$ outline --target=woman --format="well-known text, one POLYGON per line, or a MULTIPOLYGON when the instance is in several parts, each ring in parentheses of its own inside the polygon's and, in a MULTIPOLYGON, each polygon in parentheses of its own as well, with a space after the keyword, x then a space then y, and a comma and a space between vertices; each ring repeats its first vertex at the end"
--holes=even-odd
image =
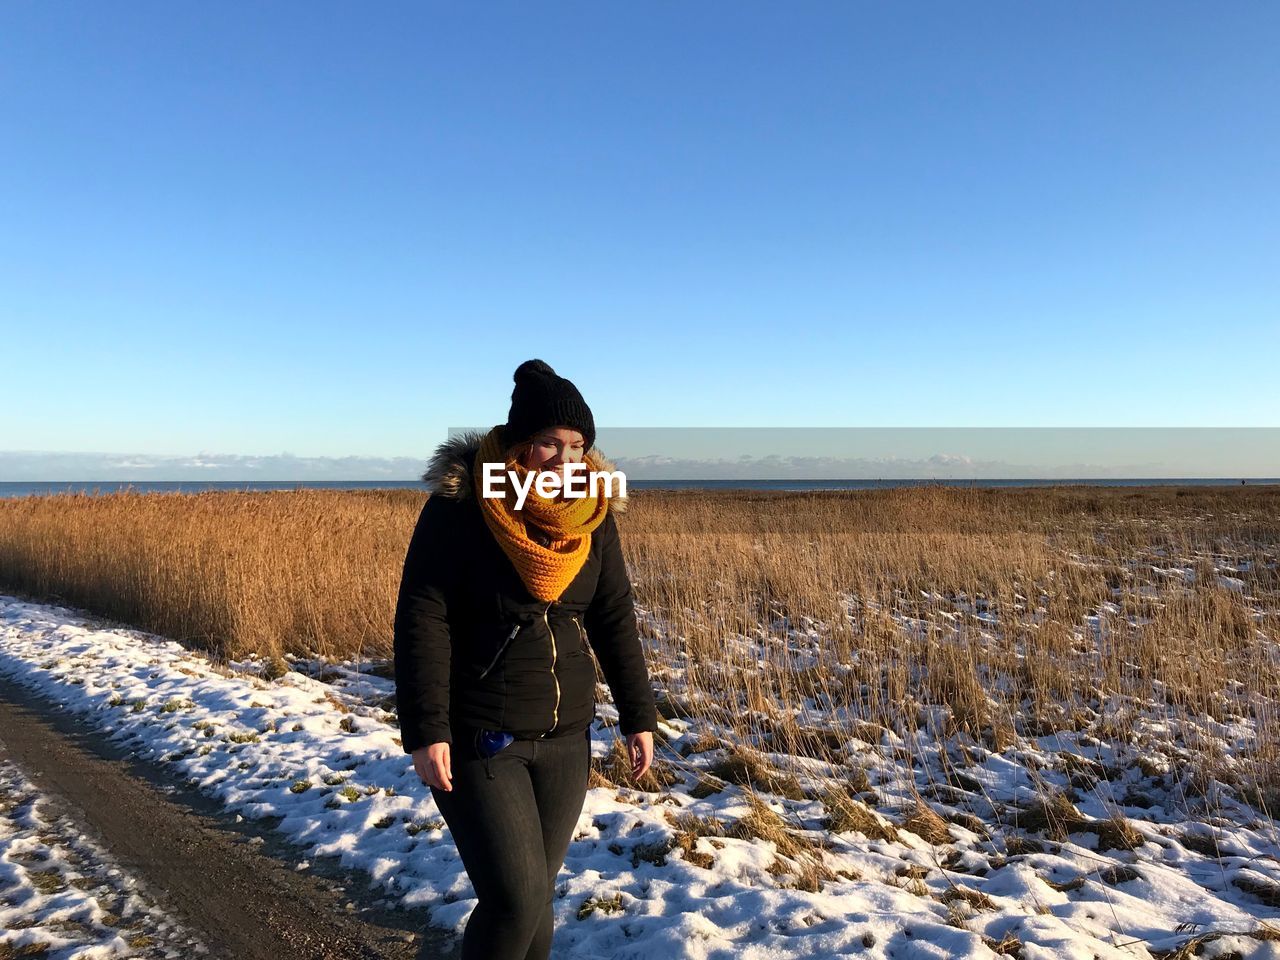
POLYGON ((625 498, 603 496, 599 486, 587 498, 541 497, 532 486, 520 511, 509 482, 502 498, 483 497, 483 463, 501 463, 503 478, 513 469, 522 484, 529 470, 560 470, 564 463, 586 461, 588 471, 615 469, 595 448, 594 417, 575 386, 536 358, 517 367, 508 421, 487 432, 469 432, 440 445, 423 476, 432 492, 419 517, 407 551, 394 622, 395 679, 403 746, 444 817, 478 898, 462 939, 463 960, 546 960, 552 943, 554 883, 586 798, 596 681, 595 654, 614 698, 635 777, 651 766, 656 711, 637 628, 630 584, 614 516, 625 508, 625 498))

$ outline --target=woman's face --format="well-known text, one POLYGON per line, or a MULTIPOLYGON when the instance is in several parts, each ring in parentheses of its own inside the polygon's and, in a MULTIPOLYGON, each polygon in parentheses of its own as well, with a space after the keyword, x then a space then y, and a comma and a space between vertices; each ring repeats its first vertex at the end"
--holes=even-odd
POLYGON ((524 465, 528 470, 556 470, 565 462, 582 462, 585 454, 583 435, 576 429, 565 427, 554 427, 541 431, 533 437, 532 447, 524 465))

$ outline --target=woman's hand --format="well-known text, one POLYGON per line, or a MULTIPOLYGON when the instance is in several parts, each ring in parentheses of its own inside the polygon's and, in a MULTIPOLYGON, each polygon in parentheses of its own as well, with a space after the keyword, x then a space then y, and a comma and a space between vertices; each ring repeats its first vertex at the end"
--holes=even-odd
POLYGON ((632 778, 638 780, 650 768, 653 757, 653 743, 651 731, 644 731, 633 734, 626 735, 627 751, 632 763, 632 778))
POLYGON ((423 783, 429 786, 438 788, 451 793, 451 750, 449 742, 442 741, 415 750, 411 754, 415 771, 423 783))

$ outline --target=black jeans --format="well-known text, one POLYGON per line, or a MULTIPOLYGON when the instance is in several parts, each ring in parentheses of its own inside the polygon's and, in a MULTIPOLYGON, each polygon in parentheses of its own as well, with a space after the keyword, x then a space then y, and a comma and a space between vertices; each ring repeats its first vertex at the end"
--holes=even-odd
POLYGON ((464 931, 461 960, 547 960, 552 945, 554 884, 584 804, 590 761, 590 730, 557 738, 515 741, 487 762, 476 753, 474 730, 455 730, 451 750, 452 792, 430 789, 451 834, 478 899, 464 931))

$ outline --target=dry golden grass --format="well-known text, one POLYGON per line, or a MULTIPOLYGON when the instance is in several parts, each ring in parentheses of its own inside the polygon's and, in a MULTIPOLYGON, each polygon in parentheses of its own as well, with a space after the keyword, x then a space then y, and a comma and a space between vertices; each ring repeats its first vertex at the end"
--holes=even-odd
MULTIPOLYGON (((1273 644, 1280 632, 1280 490, 1268 487, 966 489, 931 486, 892 490, 795 493, 636 491, 622 523, 624 544, 665 714, 699 717, 738 742, 779 754, 834 760, 849 737, 875 741, 880 729, 925 728, 933 705, 945 707, 939 738, 963 733, 997 751, 1020 737, 1066 728, 1119 737, 1131 732, 1131 714, 1103 708, 1135 699, 1166 711, 1170 722, 1203 717, 1248 720, 1255 741, 1235 745, 1236 759, 1221 774, 1273 800, 1278 784, 1261 774, 1280 768, 1280 674, 1273 644)), ((389 656, 394 605, 404 552, 424 497, 407 490, 349 492, 301 490, 263 493, 60 495, 0 501, 0 587, 39 599, 57 600, 181 640, 220 656, 389 656)), ((724 779, 790 786, 789 775, 741 752, 725 760, 724 779)), ((1221 745, 1198 744, 1208 758, 1221 745)))
POLYGON ((410 491, 297 491, 247 493, 62 495, 0 500, 0 582, 8 589, 77 606, 181 641, 221 656, 300 654, 388 656, 395 599, 405 551, 424 498, 410 491))
POLYGON ((820 796, 827 813, 823 821, 825 828, 835 833, 857 832, 872 840, 897 841, 898 835, 897 830, 892 823, 878 816, 864 804, 841 789, 830 788, 820 796))

